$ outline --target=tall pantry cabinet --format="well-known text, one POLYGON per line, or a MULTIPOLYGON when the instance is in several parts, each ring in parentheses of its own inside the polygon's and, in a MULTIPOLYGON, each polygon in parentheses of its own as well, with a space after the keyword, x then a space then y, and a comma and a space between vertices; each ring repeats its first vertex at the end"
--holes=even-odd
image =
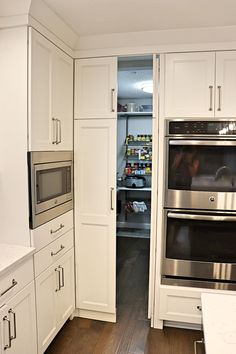
POLYGON ((116 95, 117 87, 117 58, 100 58, 98 59, 84 59, 76 61, 75 72, 75 122, 74 126, 75 136, 74 146, 75 178, 75 236, 76 258, 76 306, 81 317, 116 321, 115 285, 116 281, 116 128, 117 100, 116 95))

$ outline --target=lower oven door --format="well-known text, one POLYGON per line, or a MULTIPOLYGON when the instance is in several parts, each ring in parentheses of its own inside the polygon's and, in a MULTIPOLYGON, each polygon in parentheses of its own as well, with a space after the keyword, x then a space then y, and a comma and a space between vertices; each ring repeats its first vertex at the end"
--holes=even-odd
POLYGON ((163 260, 162 275, 174 277, 230 281, 236 281, 236 215, 229 215, 221 213, 213 214, 196 212, 192 213, 167 210, 166 212, 165 237, 163 251, 163 260))

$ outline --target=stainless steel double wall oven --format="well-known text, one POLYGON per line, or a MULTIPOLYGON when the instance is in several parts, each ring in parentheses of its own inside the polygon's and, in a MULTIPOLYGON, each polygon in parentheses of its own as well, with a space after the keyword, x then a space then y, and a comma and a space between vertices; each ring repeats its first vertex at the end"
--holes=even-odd
POLYGON ((236 289, 236 120, 192 120, 170 120, 166 122, 166 165, 165 198, 165 236, 163 247, 162 282, 166 284, 173 284, 199 286, 223 289, 236 289))

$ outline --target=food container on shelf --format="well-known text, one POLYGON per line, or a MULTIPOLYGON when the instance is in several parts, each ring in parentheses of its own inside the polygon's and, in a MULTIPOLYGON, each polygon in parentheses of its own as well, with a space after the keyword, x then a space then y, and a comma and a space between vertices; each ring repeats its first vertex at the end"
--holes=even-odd
POLYGON ((131 188, 141 188, 145 187, 146 181, 144 177, 138 176, 127 176, 124 181, 125 182, 125 186, 131 188))

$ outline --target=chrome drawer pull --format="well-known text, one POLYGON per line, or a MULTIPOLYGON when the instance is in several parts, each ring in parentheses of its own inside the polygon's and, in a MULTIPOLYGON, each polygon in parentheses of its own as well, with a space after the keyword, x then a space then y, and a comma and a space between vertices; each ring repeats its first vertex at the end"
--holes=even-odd
POLYGON ((51 252, 51 256, 55 256, 56 255, 60 252, 66 247, 62 245, 61 245, 59 250, 55 252, 51 252))
POLYGON ((4 295, 14 287, 17 285, 17 280, 16 282, 14 278, 12 281, 12 285, 10 286, 0 294, 0 297, 4 295))
POLYGON ((9 309, 8 313, 13 315, 13 321, 14 335, 12 335, 10 336, 11 340, 16 339, 16 316, 15 312, 11 309, 9 309))
POLYGON ((51 234, 55 233, 59 231, 66 226, 62 224, 60 224, 59 228, 55 230, 52 230, 51 228, 50 232, 51 234))
POLYGON ((4 350, 11 348, 11 325, 10 321, 7 317, 6 315, 3 319, 3 321, 7 321, 8 323, 8 345, 7 343, 4 347, 4 350))

